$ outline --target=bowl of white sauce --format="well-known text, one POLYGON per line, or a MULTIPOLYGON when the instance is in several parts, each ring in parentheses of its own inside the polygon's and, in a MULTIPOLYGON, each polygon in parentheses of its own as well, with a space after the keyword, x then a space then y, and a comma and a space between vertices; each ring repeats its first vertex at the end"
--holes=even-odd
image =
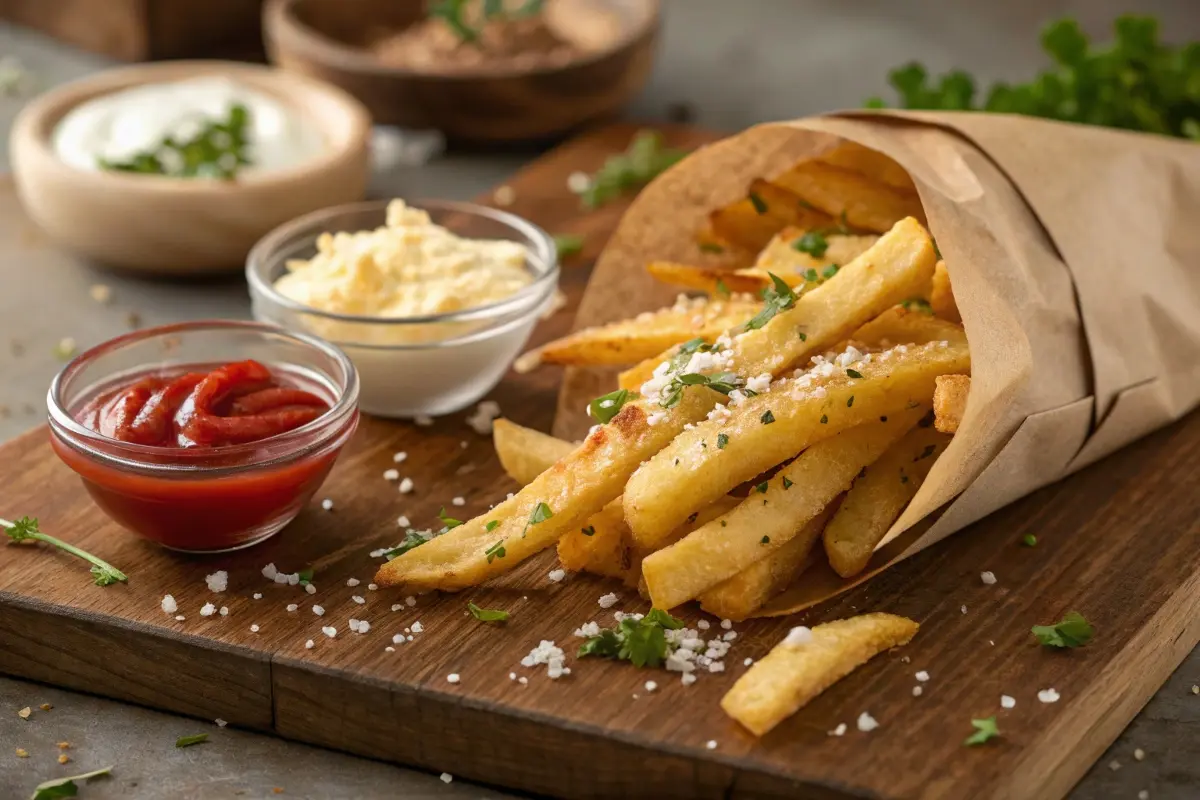
POLYGON ((262 66, 214 61, 155 63, 115 69, 56 88, 30 102, 16 119, 9 142, 18 195, 31 218, 61 245, 107 266, 159 274, 201 274, 239 269, 252 245, 266 232, 288 220, 334 203, 357 201, 365 192, 369 167, 370 116, 362 105, 343 91, 320 81, 262 66))
POLYGON ((339 345, 354 362, 360 377, 360 409, 387 418, 450 414, 477 401, 495 386, 524 346, 541 315, 553 301, 560 273, 553 239, 539 227, 515 215, 472 203, 438 200, 359 202, 326 209, 296 219, 268 234, 248 255, 246 270, 255 319, 313 334, 339 345))

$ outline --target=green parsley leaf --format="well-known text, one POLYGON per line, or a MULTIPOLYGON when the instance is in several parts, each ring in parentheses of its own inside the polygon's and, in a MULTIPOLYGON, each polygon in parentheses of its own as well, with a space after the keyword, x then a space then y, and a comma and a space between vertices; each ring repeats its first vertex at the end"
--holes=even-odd
POLYGON ((500 522, 496 520, 491 520, 493 521, 488 521, 485 525, 485 529, 487 532, 491 532, 495 530, 500 524, 500 522))
POLYGON ((586 536, 590 537, 595 535, 595 530, 594 526, 589 525, 581 529, 581 533, 586 536))
POLYGON ((823 277, 828 280, 836 275, 840 268, 838 264, 829 264, 822 272, 823 277))
POLYGON ((782 481, 782 485, 784 490, 790 489, 795 483, 786 477, 783 477, 782 481))
POLYGON ((792 244, 793 249, 810 255, 814 258, 819 259, 823 257, 829 245, 828 241, 823 233, 817 230, 807 231, 792 244))
POLYGON ((639 667, 647 666, 657 667, 665 660, 667 655, 666 630, 676 630, 683 627, 682 621, 659 609, 652 609, 640 620, 629 617, 622 619, 614 629, 604 629, 596 636, 590 638, 579 648, 578 657, 593 656, 627 660, 639 667))
POLYGON ((802 342, 806 341, 807 337, 806 333, 802 331, 801 330, 798 334, 799 338, 802 342))
POLYGON ((764 493, 768 490, 769 481, 765 481, 760 483, 755 486, 756 491, 760 493, 764 493))
POLYGON ((765 535, 761 538, 760 543, 764 545, 771 543, 770 542, 770 537, 765 535))
POLYGON ((760 215, 767 213, 768 209, 768 206, 764 200, 755 192, 750 192, 748 196, 749 199, 756 212, 760 215))
POLYGON ((1031 628, 1033 634, 1042 645, 1059 648, 1072 648, 1084 645, 1093 638, 1095 631, 1094 627, 1078 612, 1073 611, 1067 613, 1061 621, 1053 625, 1036 625, 1031 628))
POLYGON ((505 557, 506 553, 504 546, 504 541, 502 538, 485 551, 486 561, 490 564, 496 558, 501 558, 505 557))
POLYGON ((41 532, 36 518, 23 517, 14 522, 0 518, 0 527, 13 542, 37 541, 54 546, 93 565, 90 570, 95 584, 99 586, 107 586, 117 582, 127 582, 127 576, 112 565, 81 549, 50 535, 41 532))
POLYGON ((556 234, 553 239, 557 255, 561 259, 577 255, 582 252, 584 245, 584 237, 576 234, 556 234))
POLYGON ((774 423, 775 419, 772 412, 769 409, 760 416, 760 421, 763 425, 774 423))
POLYGON ((311 567, 300 571, 298 574, 298 584, 305 587, 311 583, 314 575, 314 571, 311 567))
POLYGON ((478 606, 472 602, 468 602, 468 608, 471 614, 478 620, 485 622, 505 622, 509 619, 510 615, 508 611, 501 610, 485 609, 478 606))
POLYGON ((584 642, 577 651, 577 657, 583 658, 589 656, 608 658, 617 658, 621 648, 621 640, 614 629, 603 629, 597 636, 591 637, 584 642))
POLYGON ((113 768, 109 766, 83 774, 55 779, 41 783, 34 790, 31 800, 54 800, 77 796, 78 788, 74 781, 86 781, 92 778, 110 775, 113 768))
POLYGON ((806 282, 814 283, 818 281, 819 277, 817 270, 814 268, 809 268, 803 273, 806 282))
POLYGON ((208 741, 209 733, 200 733, 202 734, 197 734, 178 738, 175 744, 175 748, 182 748, 206 742, 208 741))
POLYGON ((553 517, 553 513, 550 507, 544 502, 539 502, 532 511, 528 521, 522 531, 522 537, 524 537, 529 527, 533 525, 539 524, 553 517))
POLYGON ((965 739, 964 744, 968 746, 980 745, 988 741, 993 738, 1001 735, 997 725, 996 716, 995 715, 984 719, 972 719, 971 724, 976 729, 974 733, 965 739))
POLYGON ((718 278, 715 285, 715 295, 720 298, 726 299, 732 296, 730 290, 723 280, 718 278))
POLYGON ((435 536, 429 531, 421 531, 409 529, 406 533, 403 541, 395 548, 385 553, 385 558, 389 561, 402 555, 412 549, 426 543, 435 536))
POLYGON ((1023 536, 1022 541, 1023 544, 1028 547, 1035 547, 1038 541, 1036 536, 1032 533, 1028 533, 1023 536))
POLYGON ((828 416, 823 414, 821 418, 820 419, 820 424, 827 424, 828 422, 828 416))
POLYGON ((781 311, 789 309, 796 303, 797 296, 788 284, 776 275, 772 273, 768 273, 773 285, 763 292, 764 307, 758 314, 745 324, 744 330, 748 331, 762 328, 781 311))
POLYGON ((630 191, 645 185, 685 156, 686 151, 664 146, 662 136, 657 131, 643 130, 634 136, 625 152, 608 157, 602 167, 592 176, 587 187, 580 195, 582 205, 588 209, 595 209, 617 199, 630 191))
POLYGON ((444 506, 439 509, 438 516, 439 519, 447 530, 457 527, 464 523, 460 520, 450 517, 446 515, 444 506))
POLYGON ((720 254, 725 252, 725 248, 720 245, 710 242, 701 242, 698 246, 701 251, 709 253, 720 254))
POLYGON ((845 371, 848 376, 853 379, 862 379, 862 374, 856 370, 850 369, 846 369, 845 371))
POLYGON ((900 305, 905 309, 932 316, 933 310, 929 302, 923 298, 917 297, 902 301, 900 305))
POLYGON ((155 145, 122 160, 97 159, 97 164, 102 170, 139 174, 162 175, 177 178, 213 178, 227 180, 235 178, 240 169, 252 163, 249 155, 250 135, 250 112, 243 104, 232 104, 224 118, 215 118, 200 120, 196 131, 190 138, 164 137, 155 145))
POLYGON ((588 406, 589 414, 601 424, 606 424, 612 420, 631 397, 631 393, 626 389, 620 389, 593 399, 588 406))
POLYGON ((729 436, 723 433, 719 433, 717 437, 717 448, 720 449, 725 449, 725 448, 729 441, 729 436))
POLYGON ((854 402, 854 397, 852 394, 847 400, 847 404, 846 402, 847 407, 852 407, 854 402))

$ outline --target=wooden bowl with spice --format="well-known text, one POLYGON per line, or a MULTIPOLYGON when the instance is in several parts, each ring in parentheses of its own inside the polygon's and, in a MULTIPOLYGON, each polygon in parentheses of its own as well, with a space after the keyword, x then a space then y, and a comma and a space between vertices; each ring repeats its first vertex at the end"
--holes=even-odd
POLYGON ((175 61, 118 68, 58 87, 27 104, 14 123, 9 144, 17 192, 28 215, 61 245, 110 267, 163 275, 193 275, 243 269, 247 253, 261 236, 287 220, 329 205, 358 200, 364 195, 369 169, 370 114, 352 96, 313 79, 264 66, 215 61, 175 61))
POLYGON ((616 112, 644 84, 650 74, 660 23, 659 0, 269 0, 264 9, 264 32, 268 53, 274 64, 336 84, 365 103, 378 123, 438 129, 452 139, 479 143, 530 140, 554 136, 616 112))

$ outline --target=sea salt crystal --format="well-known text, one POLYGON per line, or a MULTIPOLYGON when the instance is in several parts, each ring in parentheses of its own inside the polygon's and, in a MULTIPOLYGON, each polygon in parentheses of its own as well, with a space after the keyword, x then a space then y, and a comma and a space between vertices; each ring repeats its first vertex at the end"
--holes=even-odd
POLYGON ((263 597, 262 593, 258 592, 254 593, 253 592, 252 598, 255 600, 259 600, 263 597))
POLYGON ((494 401, 486 400, 479 403, 473 413, 466 418, 467 424, 478 434, 484 436, 492 434, 494 420, 502 414, 499 404, 494 401))
POLYGON ((413 490, 414 484, 411 478, 406 477, 399 483, 399 492, 403 494, 411 493, 413 490))
POLYGON ((310 595, 315 595, 316 591, 317 591, 315 585, 310 582, 305 587, 305 592, 310 595))
POLYGON ((410 527, 411 524, 409 518, 405 515, 401 515, 397 521, 399 526, 405 528, 410 527))
POLYGON ((915 679, 921 682, 927 682, 930 678, 930 674, 926 671, 922 670, 915 673, 915 679))
POLYGON ((278 573, 276 566, 272 562, 262 568, 261 573, 267 580, 273 581, 278 573))
POLYGON ((324 616, 325 610, 322 606, 318 605, 313 605, 312 608, 313 613, 318 616, 324 616))
POLYGON ((298 610, 298 604, 293 603, 286 606, 286 612, 294 612, 298 610))
POLYGON ((322 627, 322 631, 327 637, 332 638, 336 637, 337 631, 335 627, 329 626, 325 626, 327 627, 322 627))
POLYGON ((355 594, 351 599, 354 603, 362 605, 366 602, 364 598, 355 594))
POLYGON ((223 592, 227 589, 228 583, 228 572, 221 570, 205 577, 206 584, 210 591, 217 593, 223 592))
POLYGON ((859 730, 863 732, 869 732, 879 727, 879 723, 867 712, 862 712, 858 718, 856 723, 859 730))
POLYGON ((228 616, 229 612, 228 608, 224 606, 222 606, 219 610, 219 614, 222 616, 228 616))
POLYGON ((1013 697, 1006 695, 1002 695, 1000 699, 1001 708, 1010 709, 1016 706, 1016 702, 1013 697))
POLYGON ((394 453, 393 458, 394 463, 400 463, 404 462, 407 458, 407 453, 403 451, 398 452, 394 453))
POLYGON ((422 633, 424 630, 423 624, 419 621, 415 621, 411 627, 411 631, 416 634, 422 633))
POLYGON ((308 639, 305 643, 305 649, 312 649, 315 647, 315 643, 313 639, 308 639))
POLYGON ((447 675, 447 682, 451 684, 457 684, 461 681, 459 673, 451 673, 447 675))
POLYGON ((168 614, 174 614, 178 608, 177 604, 174 598, 171 594, 167 594, 162 598, 161 607, 164 612, 168 614))
POLYGON ((997 580, 993 572, 985 571, 980 574, 982 583, 986 585, 994 585, 997 581, 997 580))
POLYGON ((598 601, 599 607, 606 609, 610 608, 619 602, 618 596, 614 593, 608 593, 608 594, 601 596, 598 601))
POLYGON ((334 504, 331 498, 326 498, 321 501, 321 505, 322 509, 326 511, 330 511, 334 508, 334 504))
POLYGON ((457 507, 461 507, 465 505, 465 500, 462 496, 457 496, 451 499, 451 504, 457 507))
POLYGON ((833 736, 837 736, 839 737, 844 735, 847 729, 847 725, 845 723, 841 723, 836 726, 836 728, 828 732, 828 735, 833 736))
POLYGON ((201 609, 199 613, 203 617, 213 616, 216 612, 216 607, 211 603, 206 603, 201 609))
POLYGON ((400 474, 397 469, 391 468, 393 469, 388 469, 383 472, 383 479, 390 481, 394 481, 399 480, 400 474))
POLYGON ((352 588, 357 586, 360 584, 360 580, 352 577, 346 581, 346 586, 352 588))
POLYGON ((259 625, 255 624, 250 625, 250 631, 253 632, 257 633, 260 629, 259 625))
POLYGON ((1057 702, 1060 698, 1059 693, 1053 688, 1038 691, 1037 696, 1038 700, 1043 703, 1049 704, 1057 702))
POLYGON ((554 569, 548 573, 548 579, 553 582, 561 582, 565 578, 566 574, 565 570, 561 569, 554 569))

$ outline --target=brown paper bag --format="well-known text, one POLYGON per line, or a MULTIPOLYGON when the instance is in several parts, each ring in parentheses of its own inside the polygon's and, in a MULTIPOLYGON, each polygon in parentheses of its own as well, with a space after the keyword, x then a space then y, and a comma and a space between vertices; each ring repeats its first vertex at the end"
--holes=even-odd
MULTIPOLYGON (((1063 477, 1185 414, 1200 402, 1200 145, 1168 138, 1005 115, 962 113, 853 112, 757 126, 694 153, 644 189, 631 206, 599 260, 576 319, 576 327, 606 323, 670 303, 676 291, 649 278, 644 267, 652 259, 698 263, 694 236, 710 210, 743 197, 751 179, 773 176, 845 138, 886 154, 907 170, 915 182, 933 234, 946 261, 972 352, 972 392, 959 430, 910 505, 888 533, 864 574, 847 583, 828 569, 815 571, 763 610, 765 614, 790 613, 839 592, 1034 490, 1063 477)), ((560 396, 556 434, 575 439, 591 424, 580 412, 588 399, 612 390, 613 374, 577 369, 569 371, 560 396)))

